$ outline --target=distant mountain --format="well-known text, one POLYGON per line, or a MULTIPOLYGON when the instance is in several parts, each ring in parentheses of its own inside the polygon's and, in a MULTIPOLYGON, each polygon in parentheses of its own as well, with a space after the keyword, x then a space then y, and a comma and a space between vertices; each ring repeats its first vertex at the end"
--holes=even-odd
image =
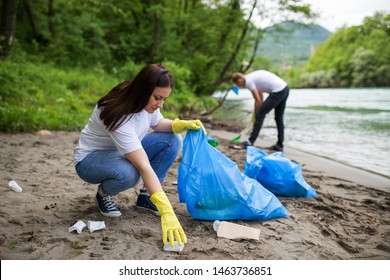
POLYGON ((291 67, 298 67, 307 62, 312 51, 321 43, 327 40, 327 39, 332 33, 320 26, 314 24, 304 25, 293 22, 284 22, 265 29, 265 33, 258 49, 257 56, 261 56, 267 58, 270 62, 270 66, 281 69, 287 69, 291 67))

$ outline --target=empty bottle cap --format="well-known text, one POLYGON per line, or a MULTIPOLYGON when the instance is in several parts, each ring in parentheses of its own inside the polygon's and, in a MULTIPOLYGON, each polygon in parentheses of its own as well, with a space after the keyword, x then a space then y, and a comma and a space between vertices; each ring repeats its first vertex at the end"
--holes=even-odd
POLYGON ((216 231, 218 231, 218 228, 220 224, 220 222, 221 221, 218 220, 214 221, 213 225, 213 229, 216 231))

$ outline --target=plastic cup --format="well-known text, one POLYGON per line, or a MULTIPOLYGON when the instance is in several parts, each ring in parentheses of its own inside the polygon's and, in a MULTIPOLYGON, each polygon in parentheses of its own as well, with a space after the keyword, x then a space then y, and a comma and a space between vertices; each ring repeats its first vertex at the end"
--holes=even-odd
POLYGON ((69 232, 71 232, 75 230, 79 233, 77 234, 80 234, 86 225, 83 221, 79 220, 79 221, 74 224, 74 225, 69 228, 69 232))
POLYGON ((105 229, 106 225, 105 227, 105 222, 103 221, 89 221, 87 222, 88 224, 88 228, 90 232, 91 233, 97 230, 105 229))

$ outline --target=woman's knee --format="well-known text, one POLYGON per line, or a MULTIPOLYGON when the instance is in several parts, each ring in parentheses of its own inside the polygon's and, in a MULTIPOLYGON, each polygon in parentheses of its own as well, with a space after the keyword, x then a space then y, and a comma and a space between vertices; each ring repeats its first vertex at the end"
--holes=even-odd
POLYGON ((181 148, 183 144, 183 140, 181 135, 179 134, 172 133, 172 145, 176 147, 180 150, 180 148, 181 148))
POLYGON ((115 195, 119 194, 119 193, 134 187, 140 182, 140 176, 119 176, 121 177, 114 178, 110 178, 105 180, 101 183, 103 188, 104 192, 110 195, 115 195))
POLYGON ((181 135, 179 134, 174 134, 173 132, 173 140, 174 138, 173 142, 172 147, 174 147, 174 151, 173 151, 175 155, 176 158, 182 148, 183 144, 183 140, 181 135))
POLYGON ((162 142, 165 142, 169 148, 169 152, 172 153, 178 154, 181 148, 182 148, 183 142, 182 136, 180 134, 170 133, 164 133, 164 139, 162 139, 162 142))

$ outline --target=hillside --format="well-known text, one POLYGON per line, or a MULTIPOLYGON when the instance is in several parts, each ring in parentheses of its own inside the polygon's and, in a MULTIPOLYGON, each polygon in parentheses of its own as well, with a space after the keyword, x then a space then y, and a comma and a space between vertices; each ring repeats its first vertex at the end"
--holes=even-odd
POLYGON ((291 67, 297 67, 302 65, 307 62, 312 51, 321 43, 325 41, 332 33, 320 26, 315 24, 303 25, 292 22, 284 22, 265 29, 264 38, 259 47, 257 55, 267 58, 269 60, 272 67, 283 69, 287 69, 291 67))

